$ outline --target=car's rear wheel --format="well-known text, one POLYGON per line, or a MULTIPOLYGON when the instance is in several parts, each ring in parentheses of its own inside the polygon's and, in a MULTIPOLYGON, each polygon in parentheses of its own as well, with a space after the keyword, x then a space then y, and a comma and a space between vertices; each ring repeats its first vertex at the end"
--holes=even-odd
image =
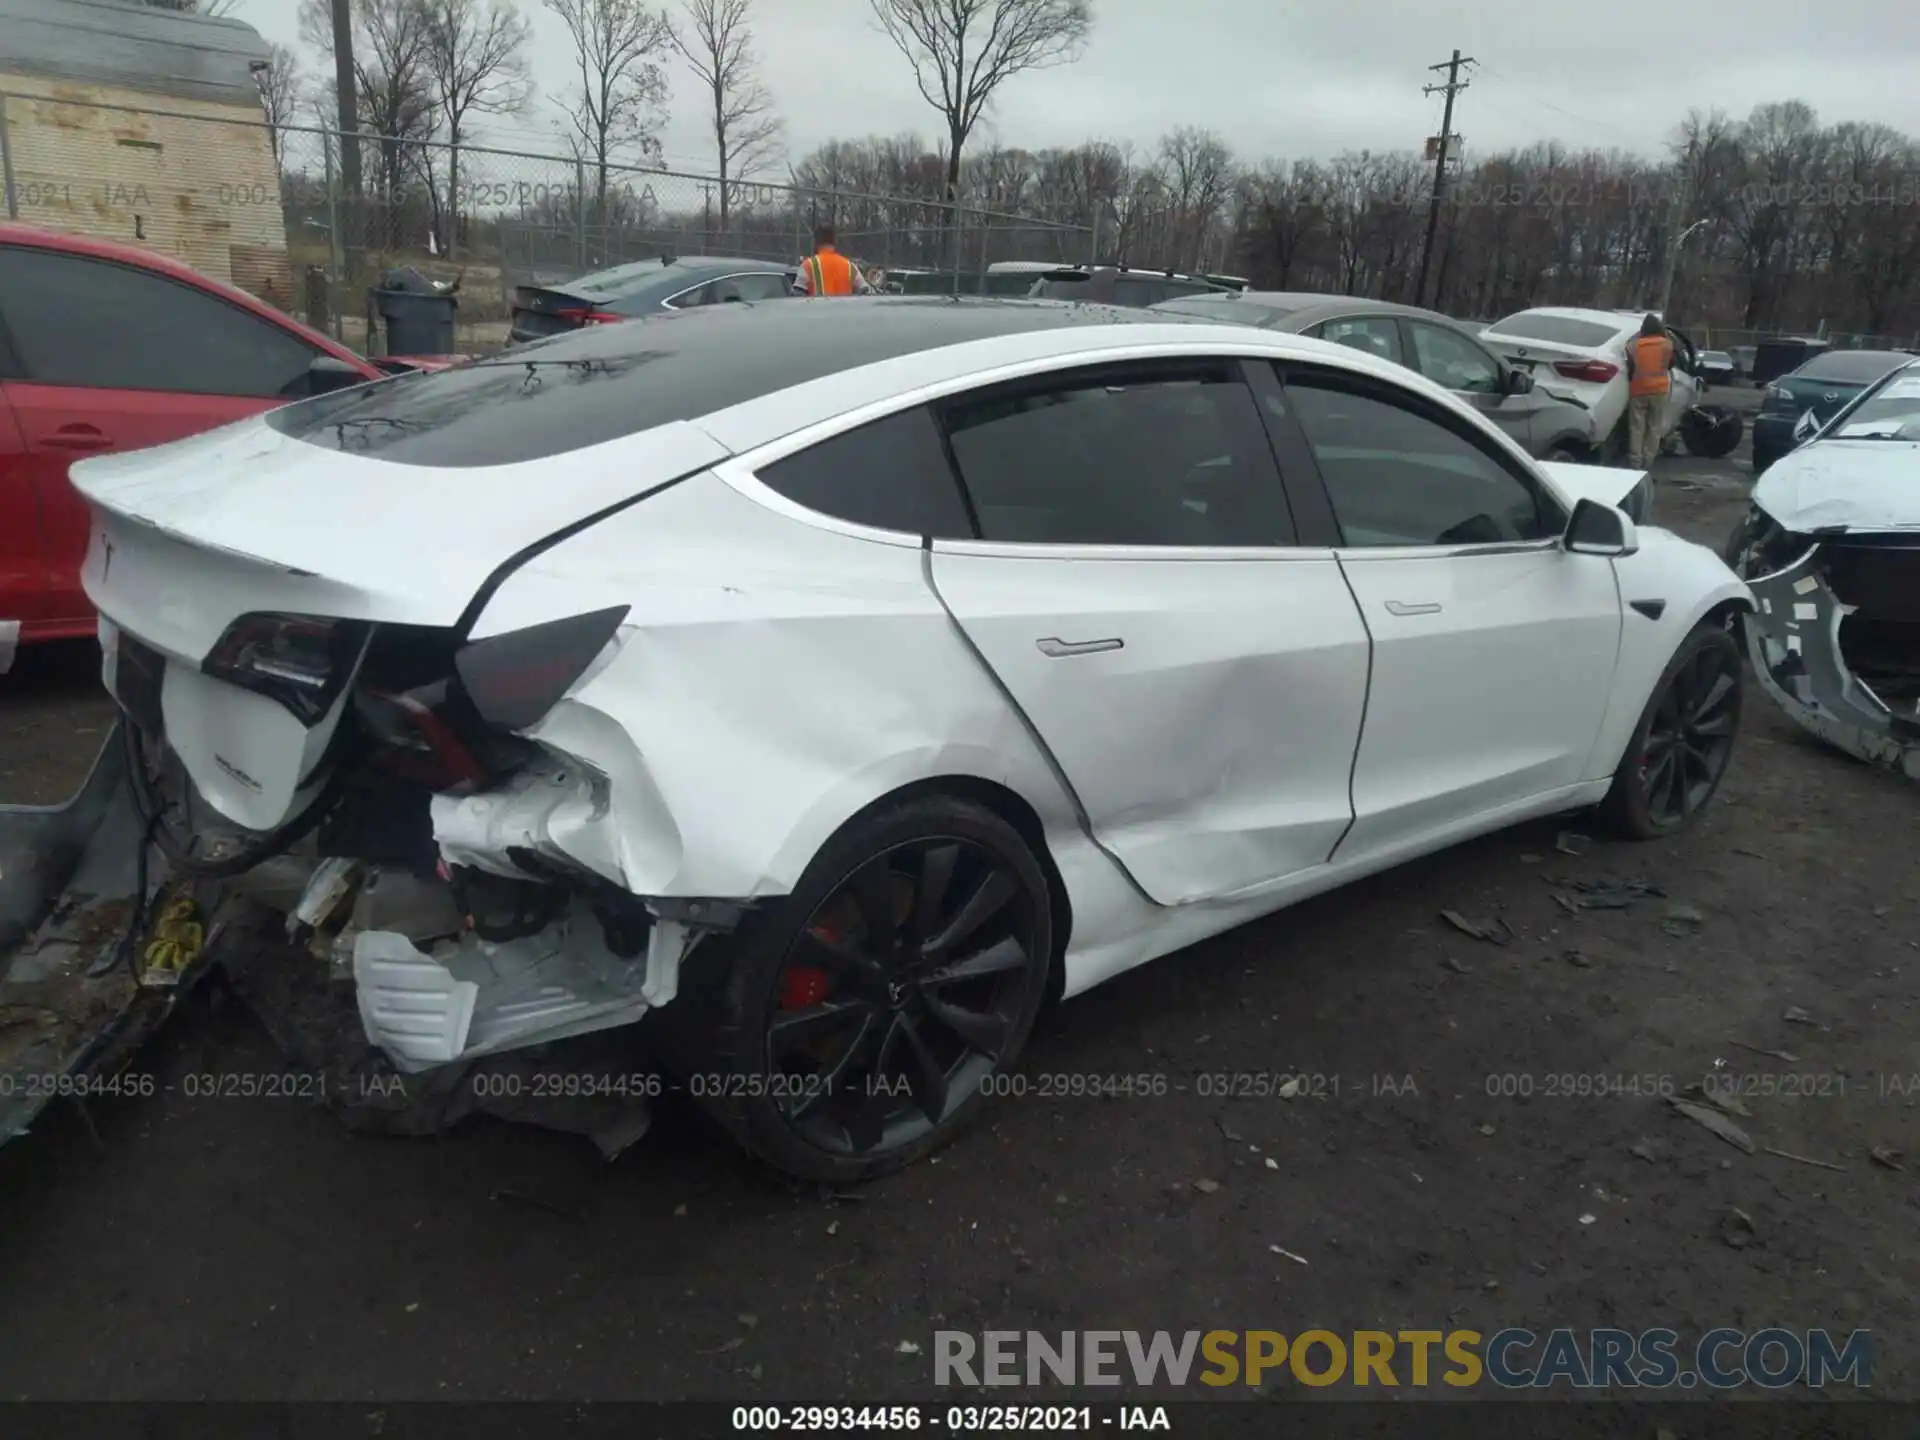
POLYGON ((1588 463, 1591 458, 1590 452, 1565 443, 1560 443, 1551 447, 1543 458, 1550 462, 1575 464, 1588 463))
POLYGON ((1714 795, 1730 760, 1741 714, 1742 674, 1739 647, 1727 629, 1706 621, 1692 631, 1666 666, 1628 745, 1599 812, 1608 827, 1629 838, 1650 839, 1678 833, 1694 821, 1714 795))
POLYGON ((931 794, 869 813, 842 830, 812 862, 794 893, 750 918, 727 946, 708 1071, 688 1076, 688 1090, 753 1154, 791 1175, 837 1183, 859 1181, 909 1163, 947 1143, 975 1117, 1024 1047, 1046 992, 1052 945, 1051 893, 1037 857, 1015 829, 985 806, 954 797, 931 794))

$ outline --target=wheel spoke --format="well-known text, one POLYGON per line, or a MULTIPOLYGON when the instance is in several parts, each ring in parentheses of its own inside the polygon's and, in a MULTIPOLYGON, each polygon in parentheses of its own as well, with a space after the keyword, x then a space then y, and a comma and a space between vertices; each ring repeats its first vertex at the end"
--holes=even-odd
POLYGON ((933 932, 944 909, 947 895, 960 855, 958 844, 944 844, 926 852, 916 886, 911 932, 905 947, 910 954, 918 951, 933 932))
POLYGON ((913 1021, 903 1014, 899 1018, 907 1052, 906 1077, 915 1099, 928 1119, 936 1123, 944 1115, 947 1105, 947 1088, 945 1071, 921 1035, 913 1021))
POLYGON ((1685 814, 1685 785, 1684 762, 1680 759, 1681 751, 1677 746, 1668 756, 1665 803, 1663 807, 1665 814, 1671 818, 1677 818, 1685 814))
POLYGON ((803 931, 803 939, 816 952, 815 956, 824 966, 859 984, 869 986, 885 984, 885 972, 883 966, 870 956, 863 954, 844 940, 829 937, 814 930, 803 931))
POLYGON ((1665 784, 1669 770, 1675 763, 1675 750, 1669 746, 1661 749, 1655 763, 1647 769, 1643 783, 1649 807, 1656 804, 1665 784))
POLYGON ((1729 736, 1734 732, 1734 720, 1730 711, 1722 710, 1719 714, 1695 721, 1688 727, 1691 734, 1696 738, 1706 737, 1713 738, 1729 736))
POLYGON ((944 956, 976 932, 1012 900, 1017 890, 1012 876, 1003 870, 995 869, 986 876, 942 931, 926 942, 923 952, 929 956, 944 956))
POLYGON ((966 958, 952 962, 924 976, 920 983, 928 988, 975 980, 1020 969, 1027 963, 1027 952, 1017 939, 1007 937, 966 958))
POLYGON ((892 870, 887 858, 882 856, 861 867, 848 882, 848 887, 860 912, 866 931, 868 949, 874 960, 886 965, 898 956, 899 930, 892 870))
POLYGON ((878 1016, 869 1008, 862 1013, 860 1026, 837 1062, 824 1072, 816 1075, 817 1087, 807 1092, 789 1111, 789 1119, 798 1121, 835 1096, 842 1081, 871 1036, 879 1027, 878 1016))
POLYGON ((1724 671, 1720 671, 1714 678, 1712 684, 1692 708, 1690 718, 1696 728, 1702 720, 1710 716, 1721 707, 1732 693, 1735 687, 1735 679, 1724 671))
POLYGON ((817 1039, 824 1033, 830 1033, 848 1020, 860 1016, 871 1016, 872 1007, 868 1002, 850 999, 824 1002, 793 1011, 783 1011, 768 1026, 769 1039, 775 1051, 785 1051, 817 1039))
POLYGON ((965 1009, 929 994, 923 996, 929 1016, 958 1036, 975 1053, 997 1061, 1006 1036, 1007 1022, 995 1012, 979 1012, 965 1009))

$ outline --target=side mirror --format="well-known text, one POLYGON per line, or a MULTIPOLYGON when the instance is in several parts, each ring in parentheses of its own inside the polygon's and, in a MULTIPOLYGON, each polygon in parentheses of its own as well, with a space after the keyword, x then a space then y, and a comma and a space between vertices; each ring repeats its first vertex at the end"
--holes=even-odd
POLYGON ((1505 381, 1505 392, 1510 395, 1525 395, 1533 392, 1535 388, 1535 380, 1531 373, 1519 368, 1512 368, 1507 371, 1505 381))
POLYGON ((308 368, 308 394, 317 395, 364 383, 368 380, 362 372, 345 361, 331 355, 323 353, 315 356, 308 368))
POLYGON ((1589 498, 1582 498, 1575 504, 1563 540, 1564 548, 1572 553, 1622 557, 1636 553, 1638 548, 1636 527, 1626 514, 1614 507, 1603 505, 1589 498))

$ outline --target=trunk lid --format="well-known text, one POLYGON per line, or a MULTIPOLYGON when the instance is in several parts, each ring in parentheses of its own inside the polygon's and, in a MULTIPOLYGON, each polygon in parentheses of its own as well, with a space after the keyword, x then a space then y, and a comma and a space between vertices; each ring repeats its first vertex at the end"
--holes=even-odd
POLYGON ((82 576, 88 595, 103 613, 174 656, 198 661, 241 613, 272 611, 435 627, 453 626, 492 573, 531 545, 728 455, 726 447, 686 421, 567 452, 562 464, 546 458, 505 465, 449 468, 397 463, 330 449, 283 434, 258 417, 167 445, 78 463, 72 469, 73 484, 94 510, 93 532, 82 576))
POLYGON ((543 338, 581 328, 585 315, 597 309, 595 297, 561 288, 528 285, 515 288, 512 301, 510 339, 522 343, 543 338))

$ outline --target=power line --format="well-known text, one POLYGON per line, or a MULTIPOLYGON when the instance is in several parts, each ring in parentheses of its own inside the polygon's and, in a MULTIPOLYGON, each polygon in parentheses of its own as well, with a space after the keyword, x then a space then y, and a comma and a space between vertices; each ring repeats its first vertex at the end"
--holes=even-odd
POLYGON ((1452 125, 1455 96, 1471 84, 1459 78, 1462 66, 1475 64, 1471 57, 1463 57, 1456 47, 1449 61, 1427 67, 1432 71, 1447 71, 1445 83, 1424 86, 1424 94, 1445 93, 1445 102, 1440 134, 1436 149, 1436 164, 1428 223, 1414 300, 1416 306, 1423 302, 1440 211, 1448 153, 1452 138, 1452 125))

